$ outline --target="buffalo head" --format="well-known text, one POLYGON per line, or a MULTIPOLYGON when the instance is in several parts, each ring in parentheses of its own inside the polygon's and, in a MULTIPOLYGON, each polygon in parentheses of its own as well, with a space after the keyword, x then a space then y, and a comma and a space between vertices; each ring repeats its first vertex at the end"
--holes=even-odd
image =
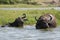
POLYGON ((37 20, 36 27, 36 29, 42 29, 51 28, 55 28, 56 26, 56 19, 54 15, 50 14, 45 14, 43 15, 42 15, 38 18, 40 19, 36 19, 36 16, 35 19, 37 20))

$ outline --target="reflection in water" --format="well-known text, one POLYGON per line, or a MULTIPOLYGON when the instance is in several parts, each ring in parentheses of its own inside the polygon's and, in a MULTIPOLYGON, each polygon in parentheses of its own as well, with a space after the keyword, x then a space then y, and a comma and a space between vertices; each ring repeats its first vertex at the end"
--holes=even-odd
POLYGON ((60 40, 60 28, 59 27, 52 30, 53 31, 48 31, 36 30, 34 26, 24 26, 24 28, 18 28, 8 27, 0 28, 0 40, 60 40))

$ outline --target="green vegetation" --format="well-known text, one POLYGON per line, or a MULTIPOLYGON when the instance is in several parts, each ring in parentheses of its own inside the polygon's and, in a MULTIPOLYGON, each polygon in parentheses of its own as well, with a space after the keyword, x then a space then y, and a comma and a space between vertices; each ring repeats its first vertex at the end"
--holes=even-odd
POLYGON ((33 0, 0 0, 0 4, 20 4, 21 3, 26 4, 24 3, 29 4, 35 4, 37 3, 33 0))
MULTIPOLYGON (((34 7, 32 8, 44 7, 52 7, 55 6, 53 7, 58 6, 57 3, 55 3, 50 0, 45 0, 47 1, 43 0, 0 0, 0 8, 15 8, 13 7, 18 8, 16 7, 23 8, 29 8, 34 7), (44 2, 45 2, 45 3, 44 4, 44 2)), ((59 3, 58 2, 58 4, 59 4, 59 3)))
POLYGON ((22 8, 28 8, 33 7, 33 8, 37 7, 37 8, 41 6, 42 5, 35 5, 37 4, 33 1, 35 0, 0 0, 0 8, 19 8, 17 7, 22 8), (34 2, 31 2, 32 1, 34 2))
POLYGON ((50 13, 56 16, 57 20, 57 24, 60 24, 60 13, 59 15, 60 11, 54 10, 0 10, 0 25, 7 24, 9 22, 13 22, 17 17, 22 16, 23 13, 26 13, 27 15, 28 21, 25 22, 25 24, 35 24, 36 23, 35 18, 35 16, 37 16, 37 20, 38 19, 40 15, 47 13, 50 13))
POLYGON ((40 5, 34 5, 22 4, 18 4, 12 5, 14 4, 10 5, 7 4, 5 5, 0 4, 0 8, 38 8, 42 6, 40 5))

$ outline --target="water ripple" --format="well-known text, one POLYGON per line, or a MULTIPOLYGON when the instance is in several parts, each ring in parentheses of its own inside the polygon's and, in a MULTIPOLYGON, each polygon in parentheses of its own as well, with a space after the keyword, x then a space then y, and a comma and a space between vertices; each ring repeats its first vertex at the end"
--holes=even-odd
POLYGON ((28 25, 26 26, 23 27, 25 28, 20 28, 8 27, 0 28, 0 40, 60 40, 60 27, 58 27, 52 30, 53 31, 48 31, 36 30, 34 26, 28 25))

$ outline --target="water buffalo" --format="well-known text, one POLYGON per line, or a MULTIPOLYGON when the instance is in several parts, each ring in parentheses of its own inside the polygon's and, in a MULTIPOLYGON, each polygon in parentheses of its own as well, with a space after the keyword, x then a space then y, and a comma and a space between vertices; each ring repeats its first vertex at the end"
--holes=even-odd
MULTIPOLYGON (((26 15, 27 14, 23 14, 23 16, 21 17, 16 18, 14 22, 6 24, 10 27, 20 27, 18 26, 22 27, 24 23, 24 21, 26 21, 27 20, 26 15)), ((4 27, 3 25, 2 27, 4 27)))
POLYGON ((9 23, 9 26, 16 27, 23 26, 23 22, 24 23, 22 18, 20 17, 18 17, 18 19, 17 17, 13 23, 9 23))
POLYGON ((50 14, 43 14, 45 15, 41 15, 38 20, 36 18, 35 16, 35 18, 37 21, 36 26, 36 29, 42 29, 51 28, 55 28, 56 26, 56 19, 54 15, 50 14))

